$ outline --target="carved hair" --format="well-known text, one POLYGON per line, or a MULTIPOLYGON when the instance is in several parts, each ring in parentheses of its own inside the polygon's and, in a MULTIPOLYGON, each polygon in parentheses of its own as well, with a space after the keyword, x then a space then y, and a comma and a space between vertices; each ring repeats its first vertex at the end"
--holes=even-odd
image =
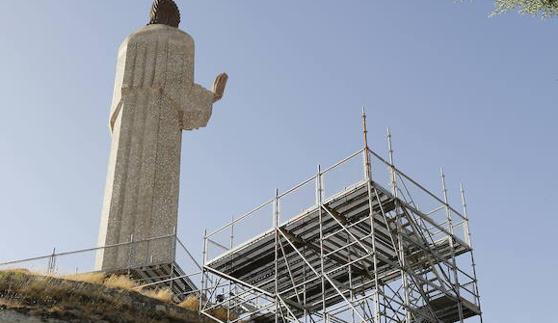
POLYGON ((176 3, 172 0, 155 0, 152 6, 150 14, 150 20, 148 25, 155 24, 162 24, 178 28, 180 21, 180 12, 176 3))

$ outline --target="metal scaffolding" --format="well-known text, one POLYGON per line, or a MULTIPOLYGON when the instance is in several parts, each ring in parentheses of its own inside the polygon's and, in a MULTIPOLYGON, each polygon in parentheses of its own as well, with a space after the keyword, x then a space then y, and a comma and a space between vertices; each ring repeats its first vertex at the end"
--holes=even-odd
POLYGON ((474 317, 483 322, 464 190, 461 185, 462 213, 450 206, 445 174, 441 174, 442 198, 431 192, 397 168, 394 164, 391 134, 388 129, 389 157, 387 161, 368 147, 366 117, 363 112, 364 148, 326 169, 319 167, 315 175, 284 193, 276 192, 275 197, 217 230, 204 235, 203 266, 200 309, 202 313, 220 322, 236 322, 250 320, 257 322, 396 322, 461 322, 474 317), (239 239, 238 235, 258 228, 257 221, 263 221, 268 228, 239 239), (291 211, 294 200, 302 200, 303 208, 291 211), (359 176, 341 170, 350 169, 350 165, 357 165, 359 176), (216 315, 217 310, 226 311, 227 315, 216 315))

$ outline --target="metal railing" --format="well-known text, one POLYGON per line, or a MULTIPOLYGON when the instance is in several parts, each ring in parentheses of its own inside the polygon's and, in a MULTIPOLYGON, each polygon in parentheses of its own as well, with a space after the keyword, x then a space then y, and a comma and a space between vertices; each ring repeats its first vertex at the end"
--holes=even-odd
MULTIPOLYGON (((154 287, 163 284, 186 278, 193 282, 198 287, 201 280, 201 275, 202 269, 201 265, 180 239, 174 234, 135 240, 131 238, 130 241, 109 245, 62 252, 54 252, 50 254, 9 261, 0 262, 0 270, 19 270, 24 269, 34 273, 51 275, 61 277, 87 273, 94 273, 101 272, 95 263, 95 257, 97 252, 115 250, 124 248, 128 248, 129 252, 129 257, 133 257, 134 249, 158 240, 168 240, 176 243, 175 254, 175 261, 186 274, 177 277, 163 278, 155 282, 142 284, 134 289, 140 289, 148 287, 154 287)), ((117 268, 120 270, 133 269, 133 261, 130 259, 128 268, 117 268)), ((199 289, 190 292, 199 293, 199 289)))

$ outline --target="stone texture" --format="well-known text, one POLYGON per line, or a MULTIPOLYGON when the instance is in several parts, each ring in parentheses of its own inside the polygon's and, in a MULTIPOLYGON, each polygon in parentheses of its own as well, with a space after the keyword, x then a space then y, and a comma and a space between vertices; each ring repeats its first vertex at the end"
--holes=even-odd
MULTIPOLYGON (((109 124, 112 135, 112 141, 98 243, 102 246, 128 242, 133 237, 134 241, 173 234, 177 224, 177 216, 182 130, 191 130, 206 126, 211 115, 214 93, 194 83, 194 41, 188 34, 176 28, 157 24, 144 27, 127 38, 119 49, 114 92, 109 124)), ((97 269, 107 271, 157 264, 170 263, 174 260, 175 244, 173 237, 134 245, 117 247, 98 252, 96 262, 97 269)))

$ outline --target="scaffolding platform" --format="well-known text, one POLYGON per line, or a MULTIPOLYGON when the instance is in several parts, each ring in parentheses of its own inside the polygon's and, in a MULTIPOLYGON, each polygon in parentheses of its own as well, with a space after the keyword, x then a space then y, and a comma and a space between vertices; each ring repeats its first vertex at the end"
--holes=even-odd
POLYGON ((474 317, 482 318, 469 224, 464 194, 461 189, 464 215, 455 210, 449 203, 444 173, 441 173, 443 198, 436 196, 393 165, 391 142, 389 163, 370 149, 365 135, 364 148, 323 171, 319 167, 316 175, 269 201, 213 232, 205 235, 201 312, 217 321, 234 323, 246 320, 258 322, 303 322, 307 323, 330 322, 338 323, 357 322, 440 323, 463 322, 474 317), (270 206, 273 210, 269 214, 273 220, 271 228, 235 244, 234 237, 236 232, 256 227, 250 223, 270 206), (347 186, 335 186, 336 172, 357 160, 362 155, 360 177, 347 186), (282 208, 309 185, 315 185, 314 200, 306 200, 304 210, 297 214, 291 214, 292 205, 286 210, 282 208), (212 314, 216 308, 227 308, 228 320, 216 318, 212 314), (382 182, 381 169, 388 170, 387 181, 382 182), (229 234, 230 242, 224 243, 220 234, 229 234), (209 256, 209 249, 216 246, 218 250, 216 255, 209 256), (330 184, 331 195, 325 195, 325 186, 330 184), (284 221, 280 221, 282 215, 287 217, 284 221))
MULTIPOLYGON (((378 195, 373 199, 372 212, 370 210, 367 183, 362 183, 324 202, 325 215, 321 230, 323 236, 332 235, 323 242, 324 253, 329 256, 324 256, 324 272, 332 272, 330 278, 341 286, 349 281, 349 270, 352 271, 352 281, 358 281, 362 290, 374 289, 375 285, 369 274, 373 269, 372 257, 367 257, 347 267, 348 260, 355 257, 354 252, 348 248, 340 249, 348 243, 344 230, 340 230, 338 221, 352 227, 351 231, 368 249, 372 249, 372 243, 365 238, 371 236, 371 225, 367 219, 370 213, 374 214, 376 249, 378 253, 377 271, 379 279, 383 284, 400 278, 400 270, 394 265, 397 261, 397 250, 391 247, 390 233, 397 230, 395 222, 383 222, 381 208, 386 214, 395 210, 396 200, 402 205, 406 202, 397 199, 379 185, 373 183, 378 195)), ((208 262, 206 266, 216 271, 271 293, 275 291, 275 230, 270 230, 248 242, 208 262)), ((302 285, 306 278, 303 272, 306 265, 301 260, 288 266, 298 258, 294 247, 307 253, 306 259, 313 268, 320 268, 320 240, 319 208, 316 206, 278 227, 287 244, 281 248, 279 257, 287 257, 287 261, 278 263, 278 290, 285 290, 293 285, 302 285)), ((404 227, 406 238, 410 240, 416 245, 409 249, 408 259, 413 259, 409 265, 414 270, 424 270, 429 268, 432 262, 437 263, 450 260, 452 256, 448 237, 427 245, 410 230, 404 227)), ((306 285, 305 295, 307 304, 316 304, 305 308, 310 312, 318 310, 322 305, 318 301, 325 294, 326 306, 332 306, 344 300, 331 284, 327 284, 325 293, 322 293, 320 281, 316 280, 306 285)), ((455 301, 442 297, 432 301, 435 312, 443 313, 448 319, 454 318, 455 301)), ((297 306, 297 297, 303 296, 294 289, 282 296, 286 303, 294 306, 293 312, 298 318, 304 314, 304 306, 297 306)), ((460 240, 454 245, 456 257, 471 250, 469 246, 460 240)), ((478 309, 471 306, 471 313, 478 313, 478 309)), ((445 322, 455 322, 453 319, 445 322)))

